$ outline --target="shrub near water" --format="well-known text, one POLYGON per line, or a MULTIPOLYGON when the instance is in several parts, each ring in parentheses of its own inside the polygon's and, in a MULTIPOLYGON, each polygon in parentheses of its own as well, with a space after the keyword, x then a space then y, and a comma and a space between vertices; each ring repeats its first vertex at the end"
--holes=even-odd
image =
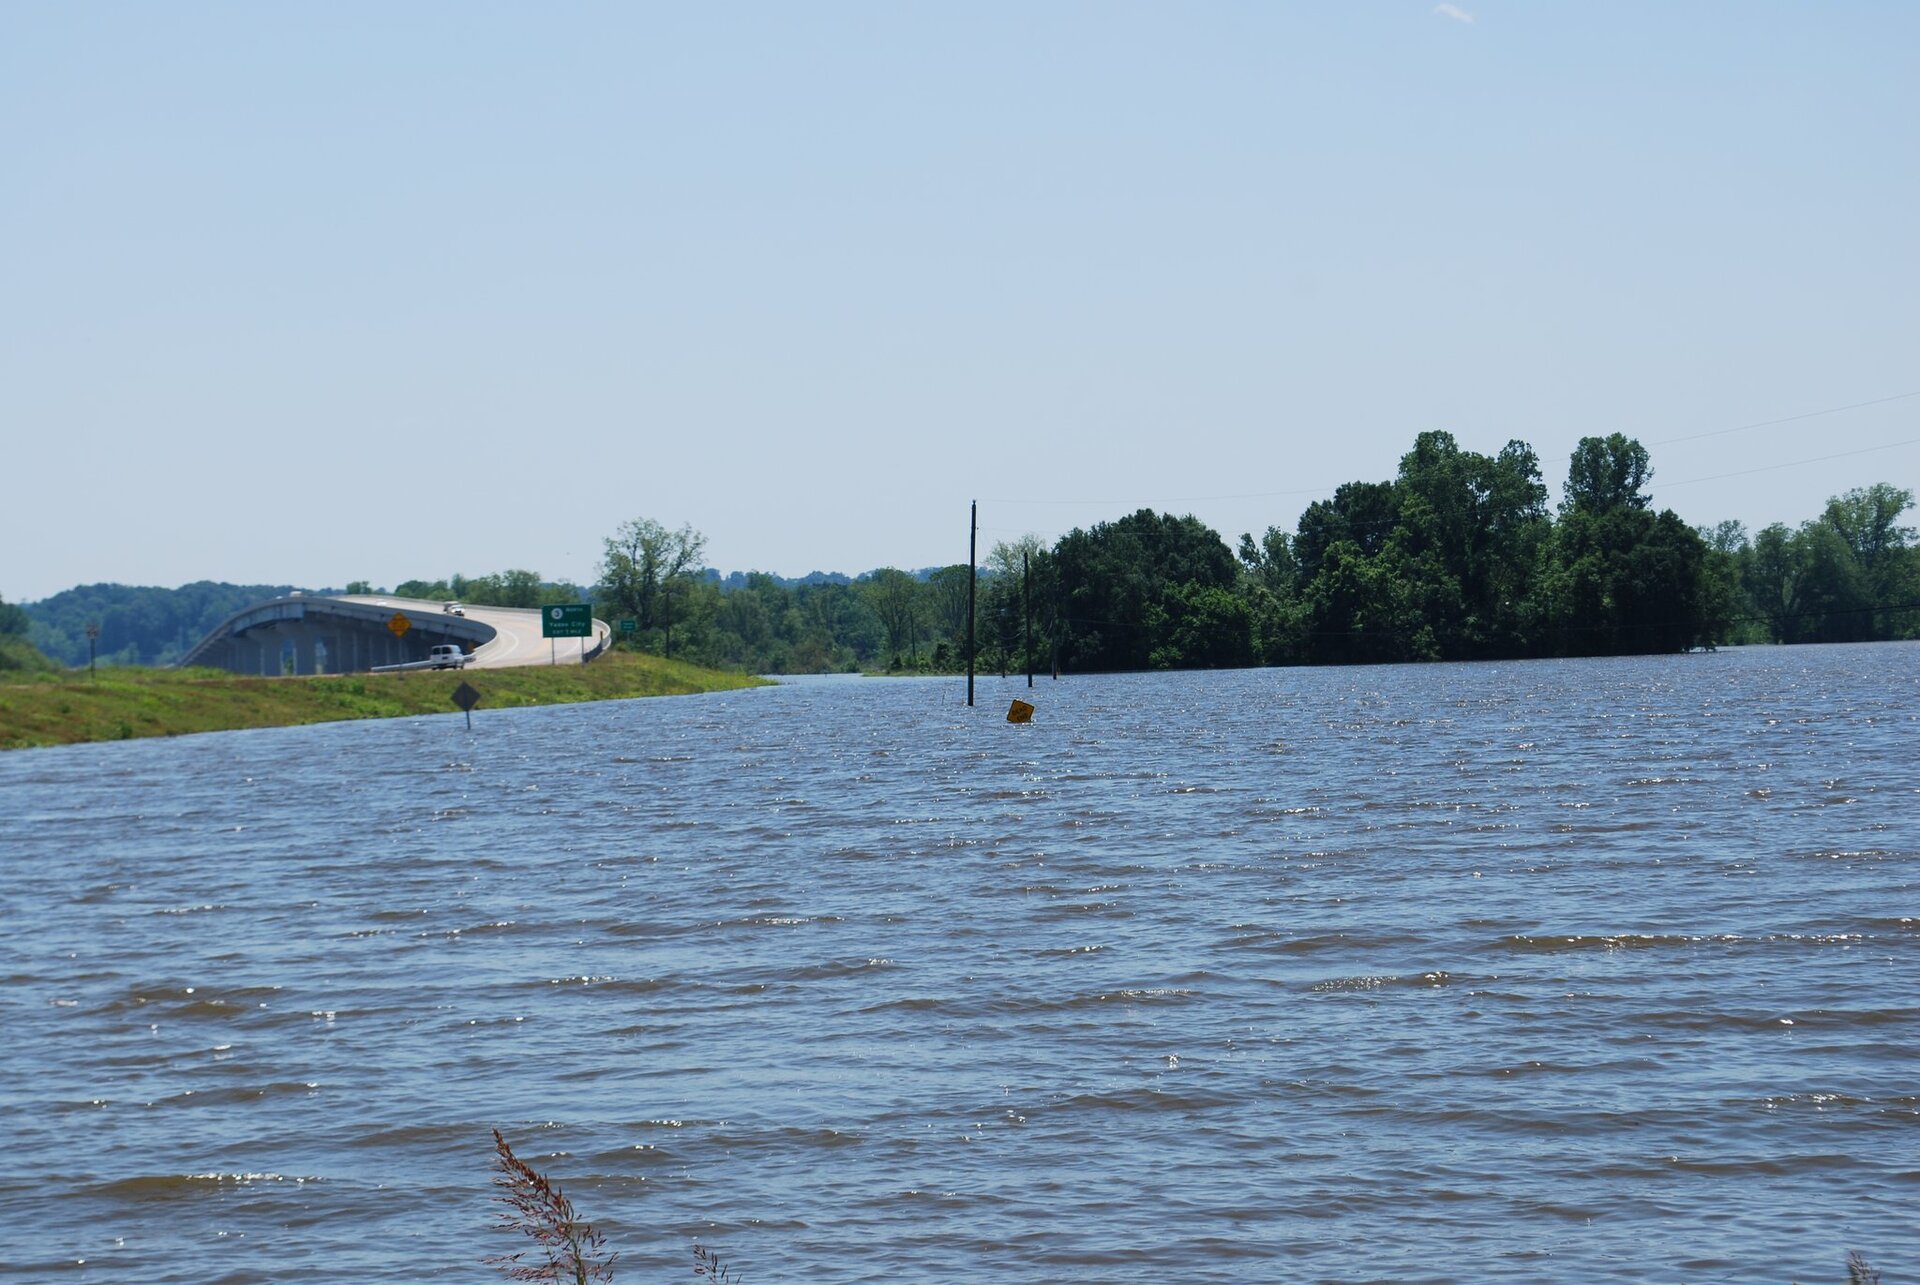
POLYGON ((748 675, 714 671, 658 657, 615 652, 586 665, 537 666, 468 672, 430 671, 289 678, 244 677, 218 670, 164 670, 107 666, 91 677, 84 671, 0 674, 0 749, 359 719, 455 713, 450 694, 464 680, 481 692, 480 718, 488 709, 719 691, 761 685, 765 681, 748 675))

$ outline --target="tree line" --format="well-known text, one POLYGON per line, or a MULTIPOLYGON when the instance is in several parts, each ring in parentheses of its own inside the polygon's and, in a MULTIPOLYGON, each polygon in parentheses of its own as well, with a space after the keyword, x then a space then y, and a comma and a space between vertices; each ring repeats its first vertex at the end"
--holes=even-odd
MULTIPOLYGON (((976 582, 976 662, 982 670, 1092 671, 1657 653, 1730 643, 1863 641, 1920 637, 1920 545, 1900 519, 1914 504, 1913 492, 1882 483, 1845 492, 1797 528, 1778 523, 1751 535, 1737 521, 1697 528, 1650 504, 1651 459, 1643 445, 1620 434, 1581 440, 1553 505, 1534 451, 1517 440, 1490 456, 1463 449, 1448 432, 1421 433, 1390 480, 1349 482, 1303 511, 1292 531, 1273 527, 1230 544, 1196 518, 1144 510, 1070 532, 1049 544, 1032 535, 991 547, 976 582)), ((759 572, 722 578, 704 565, 705 536, 636 517, 607 537, 593 586, 548 580, 530 569, 398 583, 393 596, 516 607, 591 600, 600 616, 620 622, 621 643, 718 667, 773 673, 846 671, 953 672, 967 663, 967 565, 788 580, 759 572)), ((173 590, 94 584, 25 607, 32 643, 66 666, 86 663, 85 625, 99 623, 102 663, 164 664, 178 658, 229 613, 289 588, 198 583, 173 590)), ((18 637, 21 608, 5 607, 0 632, 18 637)), ((346 593, 387 593, 355 580, 346 593)))
MULTIPOLYGON (((1899 519, 1913 504, 1912 493, 1884 483, 1846 492, 1797 529, 1776 523, 1751 537, 1738 522, 1698 529, 1650 503, 1651 460, 1643 445, 1621 434, 1581 440, 1555 506, 1534 451, 1516 440, 1491 456, 1463 449, 1446 431, 1420 434, 1390 481, 1348 483, 1304 511, 1294 529, 1242 535, 1236 548, 1196 518, 1143 510, 1044 542, 1035 537, 994 545, 977 581, 976 662, 984 669, 1092 671, 1663 653, 1734 643, 1855 641, 1920 637, 1920 549, 1899 519)), ((967 566, 960 564, 915 573, 884 567, 845 585, 792 585, 758 573, 731 587, 699 569, 705 541, 696 531, 636 518, 608 540, 596 599, 603 609, 635 622, 632 644, 709 664, 776 673, 843 669, 950 670, 965 664, 967 566)))

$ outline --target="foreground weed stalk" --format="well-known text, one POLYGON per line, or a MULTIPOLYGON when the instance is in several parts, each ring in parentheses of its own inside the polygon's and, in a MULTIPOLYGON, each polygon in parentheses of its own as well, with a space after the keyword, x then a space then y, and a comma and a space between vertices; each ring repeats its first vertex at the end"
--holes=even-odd
POLYGON ((696 1242, 693 1247, 694 1276, 707 1278, 716 1285, 740 1285, 729 1269, 712 1250, 705 1248, 696 1242))
POLYGON ((484 1261, 515 1281, 566 1282, 576 1285, 613 1281, 612 1266, 618 1254, 606 1252, 602 1236, 589 1223, 579 1219, 570 1200, 543 1175, 515 1156, 502 1134, 495 1128, 497 1200, 505 1207, 498 1215, 498 1226, 521 1233, 533 1240, 535 1248, 508 1255, 488 1256, 484 1261), (537 1253, 544 1261, 530 1263, 525 1260, 537 1253))

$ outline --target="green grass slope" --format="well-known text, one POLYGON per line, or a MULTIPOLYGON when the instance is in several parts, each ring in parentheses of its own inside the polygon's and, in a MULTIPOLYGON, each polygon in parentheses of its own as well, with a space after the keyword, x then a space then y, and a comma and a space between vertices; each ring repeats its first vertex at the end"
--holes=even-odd
POLYGON ((217 670, 165 670, 122 667, 101 668, 91 679, 86 671, 0 670, 0 749, 5 749, 367 718, 457 713, 450 694, 464 680, 481 693, 476 718, 489 709, 720 691, 763 685, 766 681, 749 675, 716 671, 659 657, 615 651, 584 665, 541 666, 465 672, 435 671, 286 678, 243 677, 217 670))

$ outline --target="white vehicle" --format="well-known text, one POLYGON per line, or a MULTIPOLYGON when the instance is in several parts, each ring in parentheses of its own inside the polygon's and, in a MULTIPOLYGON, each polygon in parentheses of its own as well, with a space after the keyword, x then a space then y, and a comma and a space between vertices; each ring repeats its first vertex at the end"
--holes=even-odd
POLYGON ((435 645, 429 651, 428 667, 435 669, 453 668, 458 669, 463 668, 473 658, 459 646, 454 644, 435 645))
POLYGON ((449 601, 444 604, 442 608, 443 613, 447 613, 457 616, 464 617, 466 613, 463 606, 457 601, 449 601))

